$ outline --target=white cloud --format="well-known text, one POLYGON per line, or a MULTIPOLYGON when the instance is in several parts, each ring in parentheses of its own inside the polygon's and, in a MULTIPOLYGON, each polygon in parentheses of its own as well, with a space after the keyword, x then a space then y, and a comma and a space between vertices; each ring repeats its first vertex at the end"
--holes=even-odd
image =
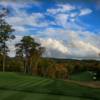
POLYGON ((41 18, 45 18, 44 17, 42 13, 33 13, 30 15, 29 15, 26 13, 21 13, 20 9, 16 16, 14 16, 6 18, 7 22, 14 26, 17 26, 15 25, 20 26, 21 24, 21 26, 25 25, 36 26, 40 27, 38 26, 45 26, 49 23, 43 22, 45 23, 41 23, 40 20, 41 18), (19 15, 19 13, 20 13, 20 14, 19 15))
POLYGON ((56 21, 58 25, 60 25, 64 27, 66 27, 66 25, 68 21, 69 15, 67 14, 58 14, 56 17, 56 21))
POLYGON ((80 12, 80 16, 88 15, 89 14, 93 12, 91 9, 87 8, 83 9, 81 9, 80 12))
POLYGON ((58 7, 59 7, 64 11, 68 11, 75 10, 77 8, 75 6, 68 4, 59 4, 58 7))
POLYGON ((47 38, 49 39, 44 39, 46 40, 42 39, 40 40, 43 47, 44 46, 46 48, 46 52, 45 52, 44 56, 51 57, 63 58, 67 56, 65 55, 69 53, 69 52, 68 48, 64 45, 62 41, 56 40, 57 39, 47 38))
POLYGON ((70 31, 64 30, 54 30, 49 28, 47 32, 47 30, 43 32, 46 35, 50 35, 48 36, 52 38, 48 38, 40 43, 44 44, 42 45, 47 48, 47 53, 46 51, 47 56, 54 57, 66 57, 64 58, 70 57, 75 58, 94 59, 99 59, 100 47, 98 43, 99 43, 100 39, 99 40, 98 36, 92 35, 90 34, 93 34, 85 31, 84 32, 80 31, 74 31, 68 30, 70 31), (56 38, 55 40, 55 36, 58 37, 60 37, 59 39, 56 38), (62 39, 62 40, 61 42, 60 38, 62 39), (84 40, 83 38, 84 36, 84 40), (64 39, 64 42, 63 40, 64 39))
POLYGON ((73 18, 78 16, 78 13, 74 12, 75 13, 71 13, 70 16, 71 17, 73 18))
POLYGON ((16 49, 15 48, 15 44, 19 42, 21 42, 19 41, 23 38, 21 37, 23 36, 19 35, 14 36, 17 37, 13 40, 9 40, 7 43, 8 47, 10 51, 9 53, 8 51, 8 55, 12 57, 16 56, 15 55, 16 49))
POLYGON ((98 48, 91 44, 80 40, 79 42, 79 40, 74 42, 73 43, 73 47, 71 48, 72 50, 72 55, 75 56, 76 55, 78 57, 87 57, 85 58, 92 57, 90 58, 94 57, 98 57, 98 55, 100 52, 99 48, 98 48))
POLYGON ((46 40, 44 40, 42 41, 42 45, 46 47, 46 48, 50 48, 55 49, 61 52, 62 53, 67 53, 68 51, 68 50, 63 44, 61 41, 58 41, 50 38, 46 40))
POLYGON ((10 0, 8 1, 2 0, 0 3, 2 5, 7 8, 7 7, 11 7, 16 9, 17 7, 17 9, 26 7, 29 8, 30 6, 26 3, 24 2, 20 3, 22 2, 18 3, 20 2, 14 2, 10 0))
MULTIPOLYGON (((47 21, 43 19, 45 18, 45 17, 43 13, 39 12, 33 12, 30 14, 24 9, 32 7, 27 3, 26 2, 24 3, 25 2, 22 3, 11 2, 9 1, 10 2, 6 1, 8 2, 4 1, 1 2, 0 3, 0 4, 4 6, 5 7, 11 7, 11 12, 13 15, 14 16, 10 16, 6 17, 6 21, 13 26, 15 26, 13 27, 17 30, 18 28, 18 32, 21 31, 22 32, 23 31, 24 33, 25 26, 24 28, 25 25, 33 27, 46 27, 50 24, 52 24, 47 21), (44 20, 44 22, 41 22, 41 20, 44 20)), ((28 30, 28 28, 25 29, 28 30)))
POLYGON ((72 5, 66 4, 60 4, 58 5, 56 6, 58 7, 47 9, 47 13, 46 14, 54 18, 55 19, 55 23, 58 25, 65 27, 64 28, 68 27, 69 23, 72 22, 72 27, 74 23, 74 26, 76 21, 77 21, 78 17, 87 15, 93 12, 90 8, 79 8, 72 5))
POLYGON ((47 12, 51 14, 64 13, 69 11, 77 9, 76 8, 76 7, 69 4, 58 4, 56 8, 53 8, 47 9, 47 12))
POLYGON ((24 32, 29 31, 27 29, 21 26, 13 26, 13 30, 14 29, 18 32, 24 32))

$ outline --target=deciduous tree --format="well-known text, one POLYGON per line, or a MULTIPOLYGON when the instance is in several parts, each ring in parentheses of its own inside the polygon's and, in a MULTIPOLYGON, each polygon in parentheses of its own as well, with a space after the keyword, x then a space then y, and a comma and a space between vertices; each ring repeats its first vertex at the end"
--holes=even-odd
POLYGON ((12 27, 12 26, 7 23, 4 18, 6 15, 7 11, 4 11, 7 9, 4 10, 3 8, 4 12, 0 13, 0 54, 3 55, 3 64, 2 62, 3 71, 4 73, 5 69, 6 56, 9 51, 8 47, 6 42, 11 39, 14 39, 16 37, 12 34, 14 30, 12 27))

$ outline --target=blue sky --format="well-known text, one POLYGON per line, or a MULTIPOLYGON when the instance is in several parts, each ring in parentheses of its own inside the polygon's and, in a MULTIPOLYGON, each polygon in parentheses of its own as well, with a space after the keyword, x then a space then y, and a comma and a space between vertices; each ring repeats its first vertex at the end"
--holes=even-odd
POLYGON ((47 0, 31 0, 27 1, 25 0, 21 1, 9 0, 1 0, 0 5, 1 8, 4 7, 8 8, 10 12, 6 19, 7 22, 12 25, 12 26, 16 31, 13 33, 16 35, 16 39, 12 42, 12 45, 8 41, 9 48, 13 51, 8 54, 12 56, 15 54, 15 49, 14 44, 18 42, 24 35, 29 35, 33 37, 45 47, 46 49, 44 56, 60 58, 68 58, 87 59, 99 59, 98 53, 99 55, 100 51, 100 4, 99 0, 84 0, 84 3, 83 0, 63 0, 63 2, 60 1, 62 0, 51 0, 53 1, 47 0))

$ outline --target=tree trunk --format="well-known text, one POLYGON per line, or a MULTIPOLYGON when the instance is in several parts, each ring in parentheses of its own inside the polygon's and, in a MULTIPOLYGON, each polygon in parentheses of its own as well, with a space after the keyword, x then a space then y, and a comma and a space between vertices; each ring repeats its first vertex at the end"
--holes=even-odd
POLYGON ((40 60, 39 56, 35 61, 35 67, 34 65, 35 69, 35 75, 39 74, 38 73, 38 64, 40 60))
POLYGON ((6 58, 5 51, 6 53, 5 48, 5 41, 4 43, 4 47, 3 58, 3 72, 5 72, 5 62, 6 58))
POLYGON ((26 56, 25 58, 25 68, 24 71, 26 75, 28 72, 28 61, 26 56))
POLYGON ((24 74, 26 74, 26 63, 25 58, 23 58, 24 60, 23 59, 24 67, 24 74))
POLYGON ((3 72, 5 72, 5 53, 3 56, 3 72))
POLYGON ((32 76, 32 62, 33 62, 31 57, 30 56, 30 60, 29 63, 30 61, 29 67, 30 65, 29 69, 30 67, 29 71, 30 69, 30 73, 32 76))

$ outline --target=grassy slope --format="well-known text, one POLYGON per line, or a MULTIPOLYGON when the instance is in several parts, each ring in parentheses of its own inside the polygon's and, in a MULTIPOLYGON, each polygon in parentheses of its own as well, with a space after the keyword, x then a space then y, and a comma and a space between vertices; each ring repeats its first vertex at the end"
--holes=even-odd
POLYGON ((80 72, 82 73, 74 74, 70 77, 72 79, 70 80, 83 81, 92 81, 93 79, 92 78, 92 74, 89 72, 80 72))
POLYGON ((74 100, 100 100, 100 89, 96 89, 85 87, 79 86, 81 85, 74 84, 70 82, 66 82, 62 80, 54 80, 45 78, 29 76, 21 75, 14 73, 0 73, 0 100, 24 100, 33 100, 30 98, 35 98, 35 100, 73 100, 74 97, 74 100), (84 98, 85 99, 80 99, 80 98, 84 98))

